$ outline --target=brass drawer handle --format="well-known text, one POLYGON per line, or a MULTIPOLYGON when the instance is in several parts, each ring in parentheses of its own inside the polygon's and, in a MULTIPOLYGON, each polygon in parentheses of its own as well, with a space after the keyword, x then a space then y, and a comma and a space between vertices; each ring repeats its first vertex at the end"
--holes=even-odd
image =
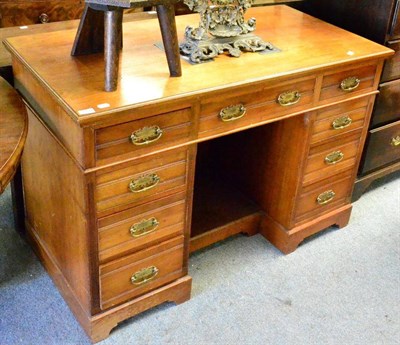
POLYGON ((332 122, 332 128, 336 130, 341 129, 343 129, 351 125, 352 121, 352 119, 348 116, 343 116, 336 119, 332 122))
POLYGON ((152 188, 153 188, 159 183, 160 179, 158 175, 153 173, 153 174, 146 175, 138 178, 139 179, 132 180, 129 184, 129 188, 131 192, 136 193, 143 192, 152 188))
POLYGON ((142 145, 146 145, 156 141, 160 139, 163 133, 162 129, 158 126, 152 126, 148 127, 144 127, 140 129, 133 132, 130 137, 131 143, 138 146, 142 145))
POLYGON ((319 205, 323 205, 327 204, 333 200, 335 196, 335 194, 333 190, 329 190, 324 192, 319 195, 318 196, 316 200, 319 205))
POLYGON ((135 285, 142 285, 155 278, 159 271, 157 267, 155 266, 151 266, 146 268, 145 268, 135 273, 131 276, 131 283, 135 285))
POLYGON ((149 219, 144 219, 138 223, 133 224, 130 228, 130 233, 132 237, 140 237, 148 234, 156 230, 159 224, 158 220, 153 217, 149 219))
POLYGON ((327 165, 333 165, 343 160, 344 156, 344 155, 340 150, 329 153, 325 158, 325 160, 324 160, 327 165))
POLYGON ((223 122, 227 122, 237 120, 241 118, 245 115, 246 111, 246 109, 243 104, 239 104, 235 105, 229 106, 228 107, 221 109, 219 115, 221 119, 223 122))
POLYGON ((358 77, 352 76, 354 77, 348 77, 341 81, 340 86, 340 87, 343 91, 348 92, 355 90, 360 84, 360 79, 356 78, 358 77))
POLYGON ((400 146, 400 135, 397 136, 392 138, 391 141, 391 145, 395 147, 400 146))
POLYGON ((283 106, 290 106, 296 104, 300 101, 301 97, 301 93, 299 91, 295 90, 293 91, 289 91, 282 93, 279 95, 277 100, 280 105, 283 106))
POLYGON ((40 23, 45 24, 43 23, 48 23, 50 20, 49 16, 45 13, 41 13, 43 14, 40 14, 38 18, 39 18, 40 23))

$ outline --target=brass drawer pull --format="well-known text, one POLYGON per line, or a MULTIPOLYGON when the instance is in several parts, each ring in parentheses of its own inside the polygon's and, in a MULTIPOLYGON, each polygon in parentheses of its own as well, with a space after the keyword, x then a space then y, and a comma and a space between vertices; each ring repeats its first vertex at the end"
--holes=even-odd
POLYGON ((333 190, 329 190, 322 193, 318 196, 316 200, 319 205, 323 205, 327 204, 333 200, 335 196, 335 194, 333 190))
POLYGON ((336 119, 332 122, 332 128, 336 130, 341 129, 343 129, 351 125, 352 121, 352 119, 348 116, 343 116, 336 119))
POLYGON ((143 192, 152 188, 153 188, 159 183, 160 179, 158 175, 156 174, 150 174, 137 178, 139 179, 132 180, 129 185, 129 188, 131 192, 136 193, 143 192))
POLYGON ((344 155, 340 150, 329 153, 325 158, 325 163, 329 165, 333 165, 343 160, 344 156, 344 155))
POLYGON ((130 233, 132 237, 140 237, 148 234, 156 230, 159 224, 158 220, 153 217, 149 219, 144 219, 140 222, 132 225, 130 228, 130 233))
POLYGON ((359 78, 352 76, 354 77, 348 77, 341 81, 340 86, 341 89, 346 92, 349 92, 354 90, 357 89, 360 84, 360 79, 357 79, 359 78))
POLYGON ((44 24, 49 22, 50 20, 49 16, 45 13, 41 13, 43 14, 40 14, 38 18, 39 18, 40 23, 44 24))
POLYGON ((159 271, 157 267, 155 266, 151 266, 146 268, 145 268, 135 273, 131 276, 131 283, 135 285, 142 285, 155 278, 159 271))
POLYGON ((152 126, 148 127, 144 127, 140 129, 133 132, 130 137, 131 143, 138 146, 142 145, 146 145, 156 141, 160 139, 163 133, 162 129, 158 126, 152 126))
POLYGON ((245 115, 246 111, 246 109, 243 104, 239 104, 235 105, 229 106, 228 107, 221 109, 219 115, 221 119, 223 122, 227 122, 237 120, 241 118, 245 115))
POLYGON ((400 135, 397 136, 392 138, 391 141, 391 145, 395 147, 400 146, 400 135))
POLYGON ((283 106, 290 106, 296 104, 300 101, 301 97, 301 93, 299 91, 295 90, 293 91, 289 91, 282 93, 279 95, 277 100, 280 105, 283 106))

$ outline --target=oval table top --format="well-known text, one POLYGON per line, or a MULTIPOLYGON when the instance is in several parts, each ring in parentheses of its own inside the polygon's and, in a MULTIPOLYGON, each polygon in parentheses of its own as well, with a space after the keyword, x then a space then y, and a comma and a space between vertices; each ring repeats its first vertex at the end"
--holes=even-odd
POLYGON ((17 92, 4 79, 0 77, 0 194, 2 193, 13 177, 19 164, 23 149, 26 140, 28 125, 27 115, 25 106, 17 92))

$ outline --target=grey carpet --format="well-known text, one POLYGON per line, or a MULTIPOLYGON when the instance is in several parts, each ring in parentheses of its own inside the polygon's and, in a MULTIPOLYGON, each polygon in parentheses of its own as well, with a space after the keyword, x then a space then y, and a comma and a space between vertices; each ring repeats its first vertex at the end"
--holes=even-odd
MULTIPOLYGON (((171 303, 162 305, 121 323, 101 345, 112 344, 162 345, 167 344, 197 345, 228 344, 236 345, 301 344, 391 345, 400 344, 400 173, 377 183, 354 205, 350 225, 343 230, 329 229, 307 240, 292 254, 284 256, 259 235, 249 238, 238 236, 192 255, 190 262, 190 274, 193 278, 192 300, 178 306, 171 303)), ((10 194, 8 190, 0 198, 0 345, 29 344, 90 344, 85 335, 50 279, 28 246, 13 230, 10 194)))

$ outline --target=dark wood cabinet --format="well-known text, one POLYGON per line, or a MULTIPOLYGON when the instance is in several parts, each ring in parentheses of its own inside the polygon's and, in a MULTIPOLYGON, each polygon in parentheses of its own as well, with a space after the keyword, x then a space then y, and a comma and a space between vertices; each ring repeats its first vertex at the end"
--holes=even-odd
POLYGON ((353 200, 357 200, 371 183, 376 179, 400 170, 400 0, 366 0, 362 1, 354 0, 339 1, 323 0, 309 0, 302 3, 300 9, 305 12, 321 19, 387 46, 395 51, 394 55, 386 61, 382 75, 379 91, 370 123, 368 137, 365 145, 356 183, 353 192, 353 200))
POLYGON ((84 0, 74 0, 40 1, 0 0, 0 27, 20 26, 68 20, 80 18, 84 5, 84 0))

